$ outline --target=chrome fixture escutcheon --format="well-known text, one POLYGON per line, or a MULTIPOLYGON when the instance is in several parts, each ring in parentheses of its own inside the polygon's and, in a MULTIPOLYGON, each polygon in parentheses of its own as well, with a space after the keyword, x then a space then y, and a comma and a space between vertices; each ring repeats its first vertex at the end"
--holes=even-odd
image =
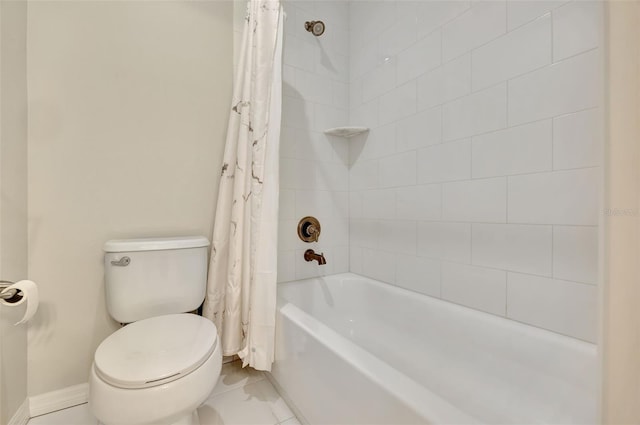
POLYGON ((301 240, 308 243, 314 242, 318 242, 319 237, 321 232, 321 227, 318 219, 312 216, 306 216, 301 219, 298 224, 298 235, 301 240))

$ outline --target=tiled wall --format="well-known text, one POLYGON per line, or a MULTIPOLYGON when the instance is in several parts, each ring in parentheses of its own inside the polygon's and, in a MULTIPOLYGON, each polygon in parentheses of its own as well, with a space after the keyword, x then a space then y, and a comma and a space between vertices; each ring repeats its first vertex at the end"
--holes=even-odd
POLYGON ((286 16, 285 24, 283 82, 283 122, 281 142, 281 166, 278 280, 282 282, 321 275, 345 272, 349 270, 348 187, 348 142, 322 134, 324 129, 348 124, 348 80, 349 76, 348 37, 348 3, 344 1, 286 1, 284 5, 286 16), (308 215, 316 216, 323 226, 319 243, 305 243, 299 240, 296 232, 299 219, 308 215), (327 24, 327 31, 322 37, 315 37, 304 29, 304 21, 321 19, 327 24), (303 252, 309 248, 325 253, 327 264, 323 266, 303 261, 303 252))
POLYGON ((372 129, 367 138, 350 142, 350 270, 385 282, 590 341, 596 338, 596 299, 598 276, 598 240, 602 147, 601 129, 602 3, 580 0, 576 1, 430 1, 392 2, 355 1, 350 4, 350 125, 366 125, 372 129))

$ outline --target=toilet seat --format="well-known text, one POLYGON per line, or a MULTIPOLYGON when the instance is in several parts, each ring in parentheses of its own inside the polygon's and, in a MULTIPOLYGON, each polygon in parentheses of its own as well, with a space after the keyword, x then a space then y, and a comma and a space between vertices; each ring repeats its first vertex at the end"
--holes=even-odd
POLYGON ((139 389, 161 385, 181 378, 195 370, 208 360, 217 347, 217 331, 215 325, 209 320, 194 314, 185 313, 159 316, 138 321, 118 330, 103 341, 95 352, 94 369, 97 375, 107 383, 116 387, 128 389, 139 389))

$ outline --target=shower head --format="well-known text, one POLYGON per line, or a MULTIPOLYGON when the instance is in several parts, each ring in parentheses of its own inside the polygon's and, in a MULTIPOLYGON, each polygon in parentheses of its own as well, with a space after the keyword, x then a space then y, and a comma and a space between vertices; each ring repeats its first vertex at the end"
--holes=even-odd
POLYGON ((325 30, 325 24, 321 21, 308 21, 306 22, 305 23, 305 29, 309 32, 311 32, 315 37, 319 36, 323 34, 325 30))

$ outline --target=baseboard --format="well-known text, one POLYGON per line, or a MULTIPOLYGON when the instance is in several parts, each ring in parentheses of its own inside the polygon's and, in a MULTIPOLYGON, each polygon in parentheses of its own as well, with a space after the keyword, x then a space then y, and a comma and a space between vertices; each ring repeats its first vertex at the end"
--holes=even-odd
POLYGON ((7 425, 26 425, 30 418, 29 404, 29 400, 30 399, 26 398, 9 421, 7 425))
POLYGON ((77 385, 46 393, 35 396, 29 398, 29 411, 31 417, 35 417, 88 402, 88 383, 77 385))
POLYGON ((264 375, 270 382, 288 406, 302 425, 309 425, 310 423, 304 416, 300 410, 295 404, 291 398, 288 394, 280 385, 270 372, 265 372, 264 375))

